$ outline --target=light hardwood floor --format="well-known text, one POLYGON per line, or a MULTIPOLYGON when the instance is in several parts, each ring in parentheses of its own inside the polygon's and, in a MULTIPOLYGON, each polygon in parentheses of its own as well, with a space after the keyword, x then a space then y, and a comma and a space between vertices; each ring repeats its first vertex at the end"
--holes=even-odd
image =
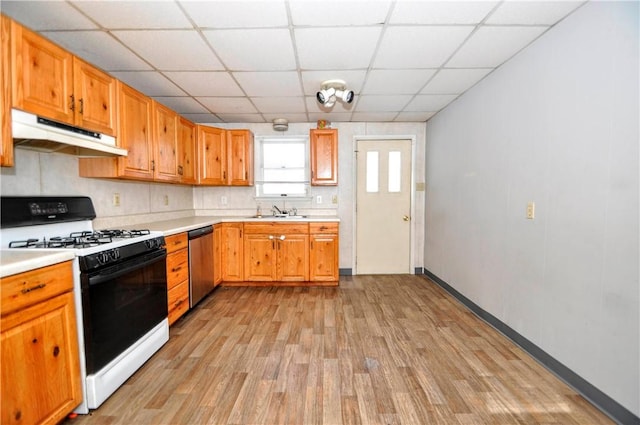
POLYGON ((503 336, 480 320, 439 287, 422 276, 363 276, 342 278, 338 288, 267 288, 219 287, 193 311, 172 327, 170 341, 93 414, 65 421, 65 425, 98 424, 471 424, 611 424, 609 419, 503 336))

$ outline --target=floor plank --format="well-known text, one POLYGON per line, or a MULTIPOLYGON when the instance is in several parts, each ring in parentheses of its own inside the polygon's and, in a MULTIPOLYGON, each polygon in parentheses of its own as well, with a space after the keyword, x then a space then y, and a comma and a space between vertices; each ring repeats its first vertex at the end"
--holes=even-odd
POLYGON ((106 424, 257 424, 450 424, 473 425, 496 424, 609 424, 614 423, 502 335, 480 320, 434 283, 421 276, 358 276, 341 278, 340 287, 220 287, 171 328, 169 342, 96 411, 64 421, 63 425, 106 424))

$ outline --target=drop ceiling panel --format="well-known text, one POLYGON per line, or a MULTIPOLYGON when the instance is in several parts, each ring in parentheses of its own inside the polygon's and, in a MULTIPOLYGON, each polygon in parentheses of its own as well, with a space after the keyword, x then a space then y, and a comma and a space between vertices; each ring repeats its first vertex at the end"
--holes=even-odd
POLYGON ((165 72, 166 77, 182 88, 188 95, 197 97, 204 96, 243 96, 244 94, 238 85, 228 72, 165 72))
POLYGON ((568 0, 570 1, 511 1, 503 2, 487 20, 486 24, 505 24, 509 25, 514 24, 537 25, 552 25, 586 2, 582 1, 568 0))
POLYGON ((247 98, 235 97, 197 97, 196 99, 208 109, 214 113, 219 114, 242 114, 244 113, 249 114, 258 112, 252 104, 247 98))
POLYGON ((281 118, 287 119, 290 123, 303 122, 308 122, 307 115, 303 113, 264 113, 263 116, 267 122, 272 122, 274 119, 281 118))
POLYGON ((90 63, 108 72, 119 71, 150 70, 151 68, 147 63, 128 49, 117 40, 106 32, 98 31, 58 31, 54 32, 43 32, 44 36, 57 43, 90 63))
POLYGON ((250 28, 279 27, 288 25, 287 15, 284 0, 276 0, 242 1, 232 0, 218 1, 182 1, 181 4, 187 13, 199 27, 208 28, 250 28))
POLYGON ((425 121, 432 117, 436 112, 401 112, 395 117, 394 121, 399 122, 420 122, 425 121))
POLYGON ((374 70, 370 71, 362 93, 367 95, 374 94, 413 94, 419 91, 435 73, 436 69, 427 69, 423 70, 374 70))
POLYGON ((205 114, 197 113, 199 114, 183 113, 182 116, 187 119, 195 123, 222 123, 223 121, 215 115, 209 113, 205 114))
POLYGON ((129 29, 178 28, 192 28, 191 24, 175 2, 161 1, 121 1, 112 0, 108 1, 76 1, 72 3, 103 27, 110 29, 129 29))
POLYGON ((397 116, 397 112, 354 112, 352 119, 354 121, 363 121, 380 122, 393 121, 396 116, 397 116))
POLYGON ((425 27, 390 27, 385 33, 374 64, 374 68, 379 69, 424 68, 436 68, 441 66, 453 53, 473 30, 473 26, 439 26, 425 27))
POLYGON ((339 27, 330 29, 324 28, 305 28, 295 29, 295 35, 300 67, 305 70, 344 70, 364 68, 365 69, 369 67, 382 27, 339 27))
POLYGON ((264 118, 259 114, 252 114, 230 113, 228 114, 225 113, 217 115, 225 122, 238 123, 261 123, 265 122, 264 118))
POLYGON ((232 70, 252 71, 257 70, 296 70, 296 65, 293 47, 288 29, 255 29, 253 30, 226 30, 204 31, 204 35, 209 41, 227 69, 232 70))
POLYGON ((332 108, 326 108, 320 105, 314 95, 313 97, 309 96, 305 97, 305 101, 309 114, 315 113, 342 114, 348 114, 350 115, 354 107, 354 103, 347 104, 340 102, 336 102, 332 108))
POLYGON ((10 16, 14 16, 24 25, 35 31, 50 30, 70 30, 93 29, 99 28, 96 25, 66 2, 40 1, 10 1, 2 0, 0 8, 1 12, 10 16))
POLYGON ((362 8, 362 2, 358 2, 339 0, 307 0, 305 1, 293 1, 289 3, 291 12, 292 21, 294 25, 301 26, 346 26, 383 24, 389 12, 391 3, 390 1, 368 1, 366 7, 362 8))
POLYGON ((298 97, 282 97, 270 96, 268 97, 252 97, 251 99, 254 105, 261 111, 265 113, 292 113, 296 111, 304 110, 304 99, 302 96, 298 97))
POLYGON ((320 89, 322 82, 333 79, 340 79, 346 82, 348 89, 352 90, 356 93, 360 93, 363 85, 366 74, 366 70, 354 71, 337 70, 335 71, 305 71, 301 72, 304 94, 310 96, 315 96, 320 89))
POLYGON ((233 73, 234 78, 237 80, 241 87, 248 96, 254 96, 258 97, 269 96, 281 96, 285 97, 302 95, 300 83, 297 72, 292 71, 286 71, 282 72, 237 72, 233 73))
POLYGON ((525 27, 482 27, 478 29, 446 65, 450 67, 475 68, 497 67, 542 34, 548 28, 539 26, 525 27))
POLYGON ((172 109, 176 112, 180 114, 188 113, 192 114, 203 113, 208 113, 207 109, 205 108, 194 99, 191 97, 186 97, 154 97, 154 99, 166 106, 172 109))
POLYGON ((461 94, 487 75, 493 68, 479 68, 477 69, 441 69, 426 86, 421 92, 423 94, 461 94))
POLYGON ((431 111, 435 112, 441 109, 459 96, 455 95, 418 95, 410 102, 404 110, 406 112, 427 112, 431 111))
POLYGON ((124 71, 122 72, 111 72, 113 76, 148 96, 185 96, 186 94, 182 90, 161 74, 159 72, 149 71, 144 71, 140 72, 136 71, 124 71))
POLYGON ((390 20, 390 24, 475 24, 480 23, 495 6, 499 2, 489 1, 405 1, 397 1, 390 20))
POLYGON ((311 122, 321 120, 326 120, 329 124, 332 122, 343 122, 347 121, 347 122, 351 120, 351 113, 337 113, 333 112, 327 113, 317 112, 311 113, 310 111, 309 115, 309 119, 311 122))
POLYGON ((147 31, 114 31, 113 34, 124 43, 128 45, 139 55, 151 64, 155 69, 171 71, 219 70, 223 67, 197 32, 192 30, 175 30, 167 31, 149 30, 147 31))
POLYGON ((365 95, 358 98, 357 103, 357 112, 385 112, 400 111, 408 104, 412 97, 411 95, 371 95, 369 96, 365 95))

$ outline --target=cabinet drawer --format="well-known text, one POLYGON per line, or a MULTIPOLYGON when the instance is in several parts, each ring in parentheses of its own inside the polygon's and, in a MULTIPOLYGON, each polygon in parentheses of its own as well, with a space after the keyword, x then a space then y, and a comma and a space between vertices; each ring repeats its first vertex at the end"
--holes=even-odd
POLYGON ((167 257, 166 267, 167 269, 167 284, 168 288, 172 288, 182 281, 187 280, 189 276, 188 259, 188 250, 186 249, 171 253, 167 257))
POLYGON ((175 251, 188 247, 188 241, 186 232, 181 233, 165 237, 165 241, 167 252, 168 254, 175 251))
POLYGON ((245 223, 244 226, 245 234, 266 234, 271 235, 294 234, 308 234, 309 228, 308 223, 289 223, 267 222, 265 223, 245 223))
POLYGON ((1 283, 1 307, 3 316, 13 311, 23 308, 73 289, 73 279, 71 262, 70 261, 2 278, 1 283))
POLYGON ((333 233, 338 234, 338 222, 310 222, 309 225, 309 234, 329 233, 333 233))
POLYGON ((169 290, 168 293, 168 315, 169 325, 173 324, 180 317, 189 310, 189 293, 188 280, 185 280, 169 290))

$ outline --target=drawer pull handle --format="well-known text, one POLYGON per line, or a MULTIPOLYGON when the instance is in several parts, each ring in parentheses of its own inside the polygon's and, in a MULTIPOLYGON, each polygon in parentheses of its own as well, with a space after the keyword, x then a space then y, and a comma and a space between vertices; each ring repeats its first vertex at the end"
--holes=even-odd
POLYGON ((172 272, 176 272, 182 269, 182 266, 178 266, 180 267, 176 267, 172 268, 172 272))
POLYGON ((184 301, 184 299, 182 299, 180 300, 174 304, 175 307, 179 307, 184 301))
POLYGON ((32 291, 44 288, 47 285, 44 283, 40 283, 42 284, 39 284, 30 288, 26 288, 21 290, 22 294, 26 294, 32 291))

